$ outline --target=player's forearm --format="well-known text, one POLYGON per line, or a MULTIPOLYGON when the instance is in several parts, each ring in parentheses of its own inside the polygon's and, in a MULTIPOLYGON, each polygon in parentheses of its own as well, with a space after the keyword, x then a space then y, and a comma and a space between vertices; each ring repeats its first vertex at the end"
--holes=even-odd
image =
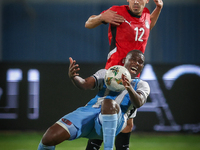
POLYGON ((150 19, 151 19, 150 30, 154 27, 158 19, 162 9, 161 7, 156 7, 152 13, 151 12, 150 19))
POLYGON ((137 93, 133 88, 129 88, 128 90, 127 88, 128 94, 129 92, 130 99, 134 106, 137 108, 141 107, 145 102, 145 101, 144 97, 140 94, 137 93))
POLYGON ((102 24, 101 15, 102 14, 98 15, 93 15, 86 21, 85 26, 86 28, 91 29, 96 27, 102 24))
POLYGON ((85 85, 84 87, 85 83, 85 79, 84 79, 79 76, 76 76, 71 79, 71 80, 74 85, 78 88, 80 89, 84 89, 85 91, 85 85))
POLYGON ((83 90, 94 89, 95 85, 95 81, 94 77, 91 76, 87 78, 83 79, 83 78, 79 76, 76 76, 72 78, 71 79, 74 85, 78 88, 83 90))

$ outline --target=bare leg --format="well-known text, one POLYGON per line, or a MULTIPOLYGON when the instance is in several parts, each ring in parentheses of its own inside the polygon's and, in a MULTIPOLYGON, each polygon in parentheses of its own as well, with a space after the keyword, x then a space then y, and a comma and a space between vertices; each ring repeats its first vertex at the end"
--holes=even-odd
POLYGON ((104 114, 115 114, 119 113, 120 108, 118 104, 113 100, 109 99, 105 99, 102 103, 101 113, 104 114))
POLYGON ((69 139, 70 138, 70 134, 62 127, 58 124, 56 123, 50 127, 45 133, 43 136, 42 141, 43 144, 47 146, 53 146, 58 144, 64 141, 69 139))

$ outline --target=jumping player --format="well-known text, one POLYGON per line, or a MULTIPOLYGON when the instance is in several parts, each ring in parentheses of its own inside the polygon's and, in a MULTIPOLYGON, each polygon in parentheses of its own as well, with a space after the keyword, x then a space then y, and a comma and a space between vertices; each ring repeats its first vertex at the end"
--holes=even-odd
MULTIPOLYGON (((130 5, 114 6, 103 12, 98 15, 93 15, 89 17, 85 24, 85 27, 91 29, 96 27, 100 25, 109 23, 108 36, 110 47, 110 51, 107 57, 107 60, 105 68, 107 69, 114 65, 123 65, 123 59, 130 50, 134 49, 138 49, 144 53, 147 43, 150 31, 155 25, 158 19, 163 6, 163 0, 154 0, 156 7, 151 14, 149 10, 145 7, 149 0, 126 0, 130 5)), ((126 130, 117 137, 116 142, 116 150, 128 150, 129 146, 129 142, 130 134, 132 130, 133 126, 133 118, 128 121, 126 130)), ((93 150, 93 146, 98 150, 101 144, 103 142, 99 140, 93 140, 89 141, 86 150, 93 150)))
POLYGON ((114 65, 123 65, 122 59, 123 61, 123 59, 130 50, 137 49, 143 52, 144 54, 146 46, 150 31, 155 25, 159 16, 160 13, 163 6, 163 4, 162 0, 154 0, 156 7, 152 13, 150 15, 150 11, 144 6, 150 1, 148 0, 128 0, 126 1, 130 4, 128 5, 117 6, 113 6, 107 10, 98 15, 93 15, 89 17, 85 24, 85 27, 90 29, 98 26, 102 24, 103 23, 109 23, 108 36, 110 47, 110 51, 108 55, 108 59, 105 68, 107 69, 114 65))
POLYGON ((118 92, 114 92, 107 89, 105 85, 104 80, 106 69, 102 69, 98 71, 93 75, 85 79, 79 76, 78 72, 80 69, 78 64, 70 56, 69 77, 73 81, 74 85, 81 89, 91 89, 98 88, 99 90, 98 94, 92 99, 88 102, 86 106, 80 107, 74 111, 64 116, 49 128, 45 133, 38 147, 38 150, 55 150, 55 145, 56 145, 66 140, 72 140, 83 137, 91 139, 104 139, 104 150, 113 150, 114 140, 115 136, 126 126, 126 122, 128 115, 129 110, 133 108, 136 109, 142 106, 146 101, 147 97, 150 93, 150 89, 148 83, 135 77, 142 71, 144 64, 144 56, 142 52, 138 50, 133 50, 128 53, 124 61, 125 61, 124 66, 127 68, 131 75, 132 80, 130 81, 124 76, 122 77, 123 83, 125 90, 118 92))

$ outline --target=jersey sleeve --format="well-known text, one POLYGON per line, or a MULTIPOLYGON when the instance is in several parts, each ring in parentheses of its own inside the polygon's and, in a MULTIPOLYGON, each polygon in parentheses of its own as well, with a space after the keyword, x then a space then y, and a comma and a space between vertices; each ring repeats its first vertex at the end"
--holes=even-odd
POLYGON ((150 93, 150 88, 148 83, 144 81, 140 80, 138 83, 136 92, 138 92, 142 93, 145 98, 146 100, 147 98, 150 93))
POLYGON ((132 109, 127 112, 128 118, 135 118, 137 113, 137 110, 134 106, 132 109))
POLYGON ((150 12, 148 8, 146 6, 143 11, 144 12, 150 14, 150 12))
POLYGON ((101 89, 101 88, 103 85, 105 74, 107 70, 105 69, 102 69, 98 70, 94 75, 93 73, 93 78, 94 76, 96 83, 95 81, 95 85, 94 89, 101 89))
MULTIPOLYGON (((145 103, 147 99, 147 98, 150 93, 150 88, 148 83, 144 81, 140 80, 137 85, 137 89, 136 92, 138 92, 142 93, 142 94, 145 98, 145 103)), ((129 110, 128 114, 128 118, 135 118, 137 113, 137 108, 134 107, 130 110, 129 110)))

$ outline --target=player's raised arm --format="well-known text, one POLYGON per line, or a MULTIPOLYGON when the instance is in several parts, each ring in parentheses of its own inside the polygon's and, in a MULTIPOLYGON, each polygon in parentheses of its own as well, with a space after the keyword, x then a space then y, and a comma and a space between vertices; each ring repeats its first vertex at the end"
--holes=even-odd
POLYGON ((77 65, 75 60, 74 60, 70 57, 69 56, 70 66, 69 64, 69 69, 68 73, 69 77, 75 86, 79 88, 79 89, 83 89, 85 90, 89 89, 93 89, 95 85, 95 79, 93 77, 89 77, 84 79, 81 77, 80 77, 78 72, 80 69, 78 63, 77 65))
POLYGON ((98 15, 94 15, 90 16, 88 20, 86 21, 85 26, 86 28, 91 29, 96 27, 100 25, 104 22, 105 23, 109 23, 117 26, 121 24, 123 21, 124 23, 124 17, 120 15, 117 14, 117 12, 110 10, 108 10, 103 13, 98 15))
POLYGON ((150 28, 151 30, 155 25, 158 19, 160 14, 163 7, 163 1, 161 0, 154 0, 154 1, 156 5, 156 7, 152 13, 151 13, 150 17, 151 21, 150 28))

